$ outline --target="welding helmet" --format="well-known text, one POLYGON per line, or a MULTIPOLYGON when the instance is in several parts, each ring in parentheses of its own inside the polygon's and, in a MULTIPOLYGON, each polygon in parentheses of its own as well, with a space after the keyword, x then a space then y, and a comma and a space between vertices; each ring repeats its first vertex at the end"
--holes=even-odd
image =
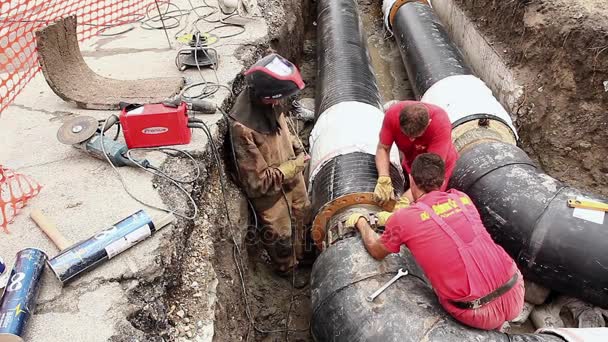
POLYGON ((304 83, 297 67, 292 63, 278 54, 273 53, 261 59, 245 72, 245 76, 247 84, 251 90, 251 94, 256 98, 268 100, 275 100, 284 98, 293 95, 304 88, 304 83))

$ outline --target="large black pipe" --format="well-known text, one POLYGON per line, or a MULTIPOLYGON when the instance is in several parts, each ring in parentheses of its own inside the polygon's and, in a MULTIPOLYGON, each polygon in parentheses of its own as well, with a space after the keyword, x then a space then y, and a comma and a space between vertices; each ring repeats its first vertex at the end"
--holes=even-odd
POLYGON ((365 103, 377 107, 381 106, 378 86, 371 65, 366 43, 366 37, 358 13, 356 3, 352 0, 320 0, 317 6, 317 36, 317 62, 318 74, 316 86, 316 113, 317 117, 334 105, 346 101, 355 101, 365 103))
MULTIPOLYGON (((352 202, 372 202, 371 195, 374 191, 378 175, 375 165, 374 155, 377 143, 377 134, 374 130, 382 125, 383 113, 380 108, 380 96, 367 47, 365 36, 355 0, 319 0, 318 5, 317 32, 318 40, 317 85, 315 127, 311 134, 311 163, 310 190, 314 221, 313 226, 313 238, 321 249, 325 238, 326 219, 352 202)), ((391 165, 390 174, 395 188, 402 192, 404 179, 396 163, 391 165)))
POLYGON ((392 27, 409 79, 412 84, 415 95, 419 98, 436 82, 450 76, 457 75, 469 75, 473 73, 466 64, 462 55, 450 39, 432 10, 428 5, 414 2, 402 6, 397 12, 393 20, 392 27))
MULTIPOLYGON (((382 294, 372 303, 365 298, 393 276, 399 267, 403 267, 422 277, 420 270, 409 254, 391 256, 382 262, 375 261, 366 251, 359 238, 350 232, 325 242, 325 249, 314 264, 311 279, 313 314, 311 326, 313 337, 316 341, 486 341, 555 342, 564 340, 550 335, 508 335, 496 332, 475 330, 457 323, 444 312, 431 289, 420 278, 409 276, 401 279, 382 294)), ((318 100, 317 107, 322 110, 314 128, 327 124, 328 115, 338 115, 329 107, 347 102, 378 98, 378 92, 373 74, 364 78, 360 77, 361 59, 347 57, 354 52, 344 44, 360 49, 355 55, 365 56, 365 62, 370 62, 359 24, 351 26, 352 31, 333 26, 345 25, 343 15, 354 22, 359 22, 355 0, 320 0, 318 4, 320 17, 318 30, 327 34, 319 34, 320 59, 327 50, 336 55, 333 59, 340 61, 342 70, 358 71, 341 75, 342 81, 346 83, 346 89, 366 89, 374 93, 359 97, 355 93, 341 92, 342 84, 332 83, 338 66, 320 62, 318 80, 319 84, 334 84, 335 89, 326 89, 318 100), (361 83, 364 87, 354 87, 354 83, 361 83), (358 37, 358 42, 352 37, 358 37)), ((354 152, 335 155, 331 152, 329 160, 319 166, 311 181, 312 203, 316 214, 315 221, 320 216, 319 211, 328 212, 327 204, 339 202, 347 195, 373 192, 377 175, 374 165, 374 157, 371 153, 354 152)), ((327 225, 340 225, 341 219, 350 210, 360 210, 362 204, 352 203, 333 212, 327 225)), ((377 131, 368 136, 372 144, 376 143, 377 131)), ((321 130, 324 134, 335 135, 334 129, 321 130)), ((339 114, 336 118, 347 121, 350 116, 339 114)), ((335 129, 346 126, 348 122, 339 122, 335 129)), ((318 147, 313 146, 313 158, 318 158, 314 153, 318 147)), ((381 116, 374 116, 372 120, 382 120, 381 116)), ((316 145, 326 140, 318 139, 316 145)), ((368 106, 369 102, 364 102, 363 107, 368 106)))
MULTIPOLYGON (((375 156, 367 153, 357 152, 334 157, 322 167, 316 176, 311 188, 311 195, 312 211, 313 217, 317 215, 322 206, 333 201, 342 196, 357 193, 373 192, 375 187, 378 175, 375 163, 375 156)), ((403 188, 403 177, 401 177, 400 171, 391 165, 390 174, 396 188, 403 188)))
MULTIPOLYGON (((567 187, 535 167, 524 152, 511 144, 479 142, 460 151, 460 159, 452 177, 451 186, 464 191, 471 197, 479 209, 490 233, 515 259, 526 277, 547 287, 608 309, 608 225, 606 221, 600 224, 574 217, 573 210, 567 207, 566 200, 580 196, 607 202, 607 198, 602 198, 567 187)), ((471 73, 458 50, 448 37, 446 31, 428 5, 411 1, 398 9, 392 24, 409 76, 416 93, 422 96, 429 88, 451 76, 471 73)), ((464 101, 481 101, 479 94, 472 93, 464 101)))
POLYGON ((475 342, 487 341, 498 342, 564 342, 560 337, 543 334, 506 334, 495 331, 486 331, 469 328, 453 320, 441 307, 432 289, 422 279, 422 273, 406 248, 400 255, 391 255, 382 262, 375 261, 368 254, 359 236, 339 241, 320 255, 313 268, 311 285, 313 309, 311 330, 315 341, 349 342, 368 341, 395 341, 403 342, 436 341, 446 342, 450 341, 475 342), (372 303, 365 298, 393 277, 399 268, 407 269, 412 275, 402 278, 388 288, 372 303))
POLYGON ((513 145, 500 142, 477 144, 461 155, 450 184, 469 194, 479 209, 485 225, 497 243, 501 244, 509 254, 516 258, 524 277, 562 293, 572 294, 601 307, 608 307, 608 223, 600 224, 573 217, 574 210, 566 205, 568 199, 580 197, 590 198, 602 202, 607 202, 606 198, 597 197, 567 186, 548 176, 536 167, 523 151, 513 145))

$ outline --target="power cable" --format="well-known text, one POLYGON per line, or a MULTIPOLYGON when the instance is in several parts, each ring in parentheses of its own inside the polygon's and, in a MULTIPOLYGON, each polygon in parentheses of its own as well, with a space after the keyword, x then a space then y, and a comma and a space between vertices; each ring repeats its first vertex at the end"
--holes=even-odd
MULTIPOLYGON (((138 166, 145 170, 169 181, 183 193, 188 199, 192 206, 194 213, 190 216, 185 213, 181 213, 165 208, 150 204, 140 199, 130 191, 123 177, 109 157, 105 149, 104 138, 104 132, 106 129, 108 120, 113 117, 117 117, 113 114, 104 120, 100 135, 100 139, 101 149, 104 157, 118 177, 126 193, 137 202, 147 207, 170 213, 172 213, 177 216, 188 220, 192 220, 196 218, 198 214, 198 206, 188 191, 184 189, 180 182, 160 171, 156 171, 157 173, 147 170, 145 166, 135 161, 130 156, 129 151, 127 151, 127 157, 138 166)), ((179 151, 185 154, 195 162, 193 157, 185 151, 179 151)), ((149 151, 154 150, 161 150, 164 148, 153 148, 149 149, 144 149, 149 151)), ((197 175, 200 175, 200 170, 196 164, 195 164, 197 171, 197 175)))

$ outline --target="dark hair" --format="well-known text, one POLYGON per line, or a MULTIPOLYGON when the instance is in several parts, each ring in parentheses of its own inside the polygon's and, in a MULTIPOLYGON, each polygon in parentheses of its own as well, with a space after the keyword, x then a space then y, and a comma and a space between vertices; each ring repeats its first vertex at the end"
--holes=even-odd
POLYGON ((417 186, 422 190, 427 193, 440 188, 444 182, 445 176, 445 163, 437 154, 431 153, 425 153, 417 156, 413 162, 411 169, 411 174, 417 186))
POLYGON ((413 104, 404 106, 400 113, 399 120, 400 118, 400 126, 402 131, 406 136, 411 137, 416 137, 423 133, 429 122, 429 114, 427 108, 423 104, 417 103, 413 104))

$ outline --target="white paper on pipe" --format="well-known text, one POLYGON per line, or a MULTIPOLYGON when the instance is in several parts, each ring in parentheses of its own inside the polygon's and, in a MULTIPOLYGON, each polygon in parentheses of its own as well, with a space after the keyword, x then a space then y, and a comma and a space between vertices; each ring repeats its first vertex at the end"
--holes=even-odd
POLYGON ((447 77, 433 84, 425 93, 421 101, 439 106, 446 111, 452 123, 470 115, 481 114, 490 114, 498 117, 508 124, 517 138, 517 133, 511 118, 507 112, 494 96, 491 91, 482 80, 472 75, 456 75, 447 77))
MULTIPOLYGON (((580 208, 575 208, 572 213, 573 217, 596 223, 602 225, 604 222, 605 212, 597 210, 588 209, 580 208)), ((581 201, 593 201, 592 199, 586 198, 581 196, 577 196, 576 200, 581 201)))
MULTIPOLYGON (((314 182, 314 177, 325 163, 337 156, 355 152, 362 152, 375 155, 379 139, 379 134, 385 114, 378 107, 359 102, 350 101, 339 103, 329 108, 320 115, 310 135, 310 182, 314 182)), ((401 169, 399 154, 397 148, 393 145, 390 155, 391 161, 396 168, 401 169)))

